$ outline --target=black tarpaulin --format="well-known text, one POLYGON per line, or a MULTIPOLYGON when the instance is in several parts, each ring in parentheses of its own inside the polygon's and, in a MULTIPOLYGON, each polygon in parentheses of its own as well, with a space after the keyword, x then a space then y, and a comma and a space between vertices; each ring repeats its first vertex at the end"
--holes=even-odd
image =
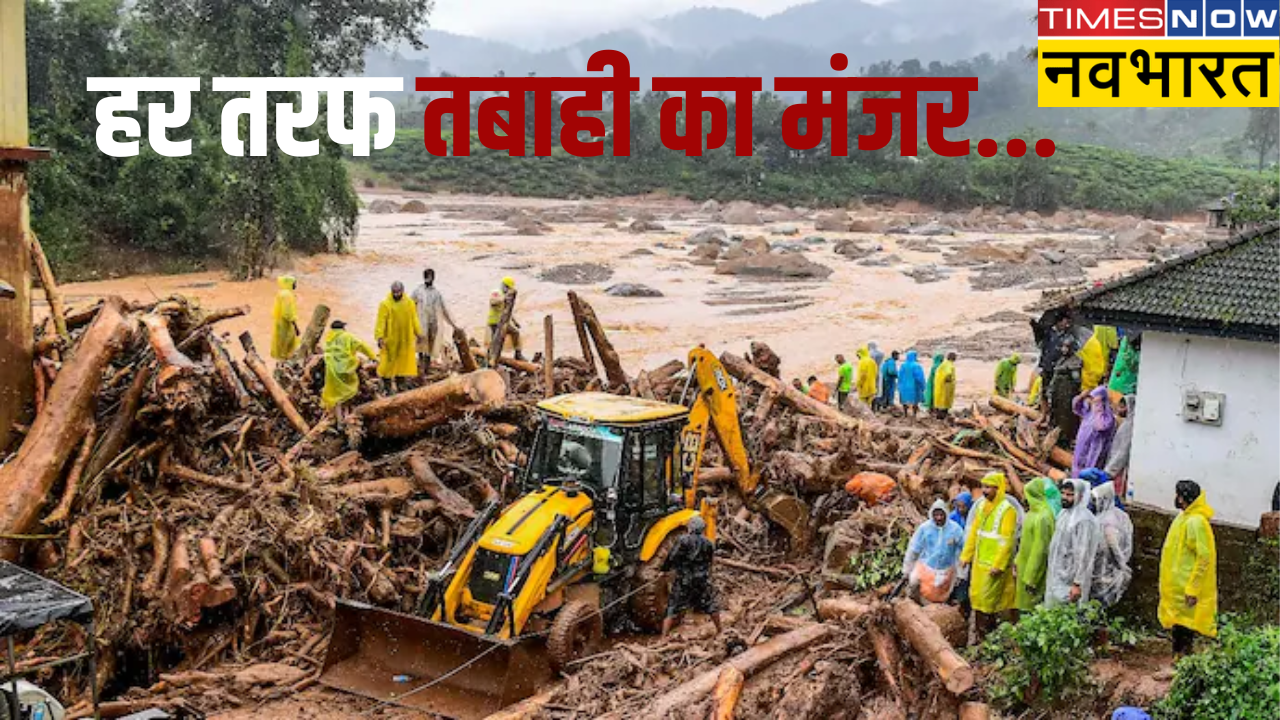
POLYGON ((34 629, 52 621, 65 619, 81 623, 92 621, 94 607, 88 598, 61 585, 5 561, 0 561, 0 638, 24 630, 34 629))

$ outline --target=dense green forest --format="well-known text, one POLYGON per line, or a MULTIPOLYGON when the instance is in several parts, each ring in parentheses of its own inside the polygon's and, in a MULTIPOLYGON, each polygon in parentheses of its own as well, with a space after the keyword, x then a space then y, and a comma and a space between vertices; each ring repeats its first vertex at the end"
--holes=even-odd
MULTIPOLYGON (((230 157, 220 147, 220 109, 229 96, 210 92, 210 77, 350 75, 359 73, 367 49, 385 41, 416 41, 431 5, 417 0, 267 0, 230 4, 217 0, 29 0, 26 11, 31 144, 53 148, 53 159, 32 165, 30 198, 33 225, 58 272, 65 277, 91 277, 101 272, 138 271, 158 257, 168 270, 196 266, 209 257, 225 261, 241 277, 258 277, 284 247, 310 252, 341 249, 353 235, 359 206, 340 151, 323 133, 324 106, 318 124, 299 133, 298 140, 321 139, 320 155, 297 159, 281 153, 272 141, 265 157, 230 157), (106 93, 85 92, 86 76, 201 76, 204 90, 192 96, 192 117, 187 127, 169 132, 170 140, 194 139, 191 157, 162 157, 143 144, 138 156, 118 159, 102 153, 95 144, 97 100, 106 93)), ((142 93, 136 117, 145 136, 147 102, 172 103, 172 95, 142 93)), ((292 101, 291 93, 271 93, 267 103, 273 117, 276 102, 292 101)), ((241 137, 247 134, 247 118, 242 117, 241 137)))
MULTIPOLYGON (((231 158, 220 147, 220 111, 228 96, 210 91, 210 76, 358 75, 369 49, 386 42, 417 41, 431 4, 415 0, 266 0, 228 5, 220 0, 28 0, 29 89, 32 143, 54 149, 54 159, 32 166, 32 224, 63 277, 86 277, 119 271, 176 270, 224 261, 239 277, 258 277, 285 251, 320 252, 347 248, 355 230, 359 206, 351 178, 352 161, 323 133, 324 105, 317 125, 299 132, 298 140, 321 139, 321 154, 310 159, 285 156, 271 140, 266 157, 231 158), (204 77, 203 91, 193 96, 192 121, 168 137, 195 141, 192 157, 166 158, 151 151, 144 140, 139 156, 115 159, 100 152, 95 144, 97 93, 85 92, 85 76, 178 76, 204 77)), ((1231 125, 1213 111, 1033 111, 1033 66, 1016 53, 998 61, 986 56, 954 64, 886 63, 862 70, 867 75, 979 76, 983 89, 973 96, 969 122, 951 137, 1052 138, 1060 143, 1055 157, 939 158, 923 147, 918 158, 898 157, 896 140, 884 151, 833 158, 827 143, 806 151, 791 150, 781 141, 781 114, 792 100, 764 92, 753 102, 753 156, 735 157, 732 117, 725 147, 692 159, 661 146, 658 130, 663 93, 634 95, 630 158, 575 158, 557 148, 551 157, 512 158, 474 145, 469 158, 430 157, 422 147, 421 96, 402 95, 396 143, 358 162, 356 175, 381 177, 409 188, 552 197, 614 196, 663 190, 692 197, 816 206, 842 205, 855 196, 906 198, 950 208, 993 204, 1046 211, 1065 206, 1168 217, 1268 177, 1252 169, 1275 162, 1277 110, 1258 111, 1231 125), (1155 157, 1104 147, 1136 145, 1133 128, 1146 128, 1155 157), (1018 125, 1018 119, 1050 119, 1048 126, 1018 125), (1161 151, 1171 141, 1196 155, 1161 151)), ((854 101, 848 116, 850 147, 875 123, 854 101)), ((272 93, 268 100, 273 125, 275 103, 297 101, 292 93, 272 93)), ((172 99, 142 96, 139 107, 172 99)), ((925 103, 947 99, 922 93, 920 118, 925 103)), ((134 114, 146 135, 146 110, 134 114)))

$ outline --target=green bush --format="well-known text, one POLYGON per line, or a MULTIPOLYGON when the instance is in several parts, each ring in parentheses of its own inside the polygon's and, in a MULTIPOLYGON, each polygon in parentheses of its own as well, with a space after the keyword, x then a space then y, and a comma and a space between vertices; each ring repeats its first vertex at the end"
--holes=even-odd
POLYGON ((988 637, 978 650, 978 659, 992 670, 987 686, 988 699, 1000 709, 1010 710, 1027 706, 1051 706, 1093 689, 1088 664, 1096 657, 1095 638, 1101 630, 1106 630, 1111 645, 1132 646, 1140 640, 1137 631, 1115 619, 1109 619, 1096 601, 1082 606, 1064 605, 1051 608, 1043 606, 1021 616, 1017 624, 1003 624, 988 637))
POLYGON ((1176 664, 1173 682, 1166 697, 1153 708, 1153 715, 1159 720, 1198 720, 1204 718, 1231 720, 1274 718, 1280 705, 1280 627, 1272 625, 1243 631, 1228 619, 1220 625, 1218 642, 1201 652, 1184 657, 1176 664))

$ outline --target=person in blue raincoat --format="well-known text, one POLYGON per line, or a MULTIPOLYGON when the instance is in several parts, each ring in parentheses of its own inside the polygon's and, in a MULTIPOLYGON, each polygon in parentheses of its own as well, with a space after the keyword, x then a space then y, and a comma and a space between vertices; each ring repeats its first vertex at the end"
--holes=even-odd
POLYGON ((907 415, 914 416, 918 413, 919 407, 924 398, 924 391, 926 380, 924 369, 918 361, 917 352, 913 350, 907 352, 905 360, 899 369, 898 387, 899 399, 905 410, 907 415))
POLYGON ((893 405, 897 390, 899 374, 898 362, 899 352, 895 350, 880 364, 879 379, 879 391, 877 402, 878 410, 887 410, 893 405))
POLYGON ((903 565, 903 573, 909 580, 910 594, 929 602, 942 603, 949 599, 957 577, 959 557, 965 541, 964 532, 956 523, 947 517, 947 503, 939 498, 932 505, 928 519, 921 523, 913 535, 903 565))

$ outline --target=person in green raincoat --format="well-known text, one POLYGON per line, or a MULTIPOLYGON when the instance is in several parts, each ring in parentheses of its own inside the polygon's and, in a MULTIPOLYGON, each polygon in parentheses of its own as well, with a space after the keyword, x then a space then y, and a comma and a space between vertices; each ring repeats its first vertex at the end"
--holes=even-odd
POLYGON ((1013 607, 1015 595, 1015 582, 1009 569, 1014 557, 1015 535, 1018 523, 1018 514, 1006 495, 1007 479, 1003 473, 992 472, 981 480, 983 496, 971 511, 973 520, 966 528, 966 542, 960 558, 962 567, 970 567, 970 603, 975 613, 975 628, 978 642, 997 625, 1000 616, 1013 607))
POLYGON ((297 305, 295 292, 297 285, 296 277, 283 275, 277 278, 278 289, 272 312, 273 328, 270 355, 277 360, 287 360, 300 344, 297 322, 297 305))
POLYGON ((1036 477, 1024 487, 1024 495, 1030 507, 1024 516, 1019 547, 1015 562, 1017 588, 1015 598, 1015 608, 1021 612, 1031 611, 1044 601, 1045 585, 1049 546, 1055 530, 1055 515, 1046 498, 1046 487, 1053 487, 1052 481, 1043 477, 1036 477))
POLYGON ((344 419, 343 404, 357 395, 359 391, 359 377, 358 372, 360 364, 358 353, 371 359, 376 357, 375 351, 346 330, 346 323, 340 320, 334 320, 331 324, 331 331, 324 344, 325 379, 321 397, 323 406, 327 409, 333 409, 340 424, 344 419))
POLYGON ((1018 367, 1021 361, 1020 354, 1014 353, 998 363, 995 376, 995 392, 999 397, 1008 398, 1012 395, 1016 381, 1018 367))
POLYGON ((932 407, 936 374, 939 368, 946 358, 943 353, 938 353, 933 356, 932 366, 928 374, 924 394, 923 405, 927 410, 932 407))
POLYGON ((1131 340, 1129 336, 1125 336, 1121 341, 1108 386, 1110 390, 1123 396, 1136 394, 1141 343, 1141 336, 1138 335, 1131 340))

